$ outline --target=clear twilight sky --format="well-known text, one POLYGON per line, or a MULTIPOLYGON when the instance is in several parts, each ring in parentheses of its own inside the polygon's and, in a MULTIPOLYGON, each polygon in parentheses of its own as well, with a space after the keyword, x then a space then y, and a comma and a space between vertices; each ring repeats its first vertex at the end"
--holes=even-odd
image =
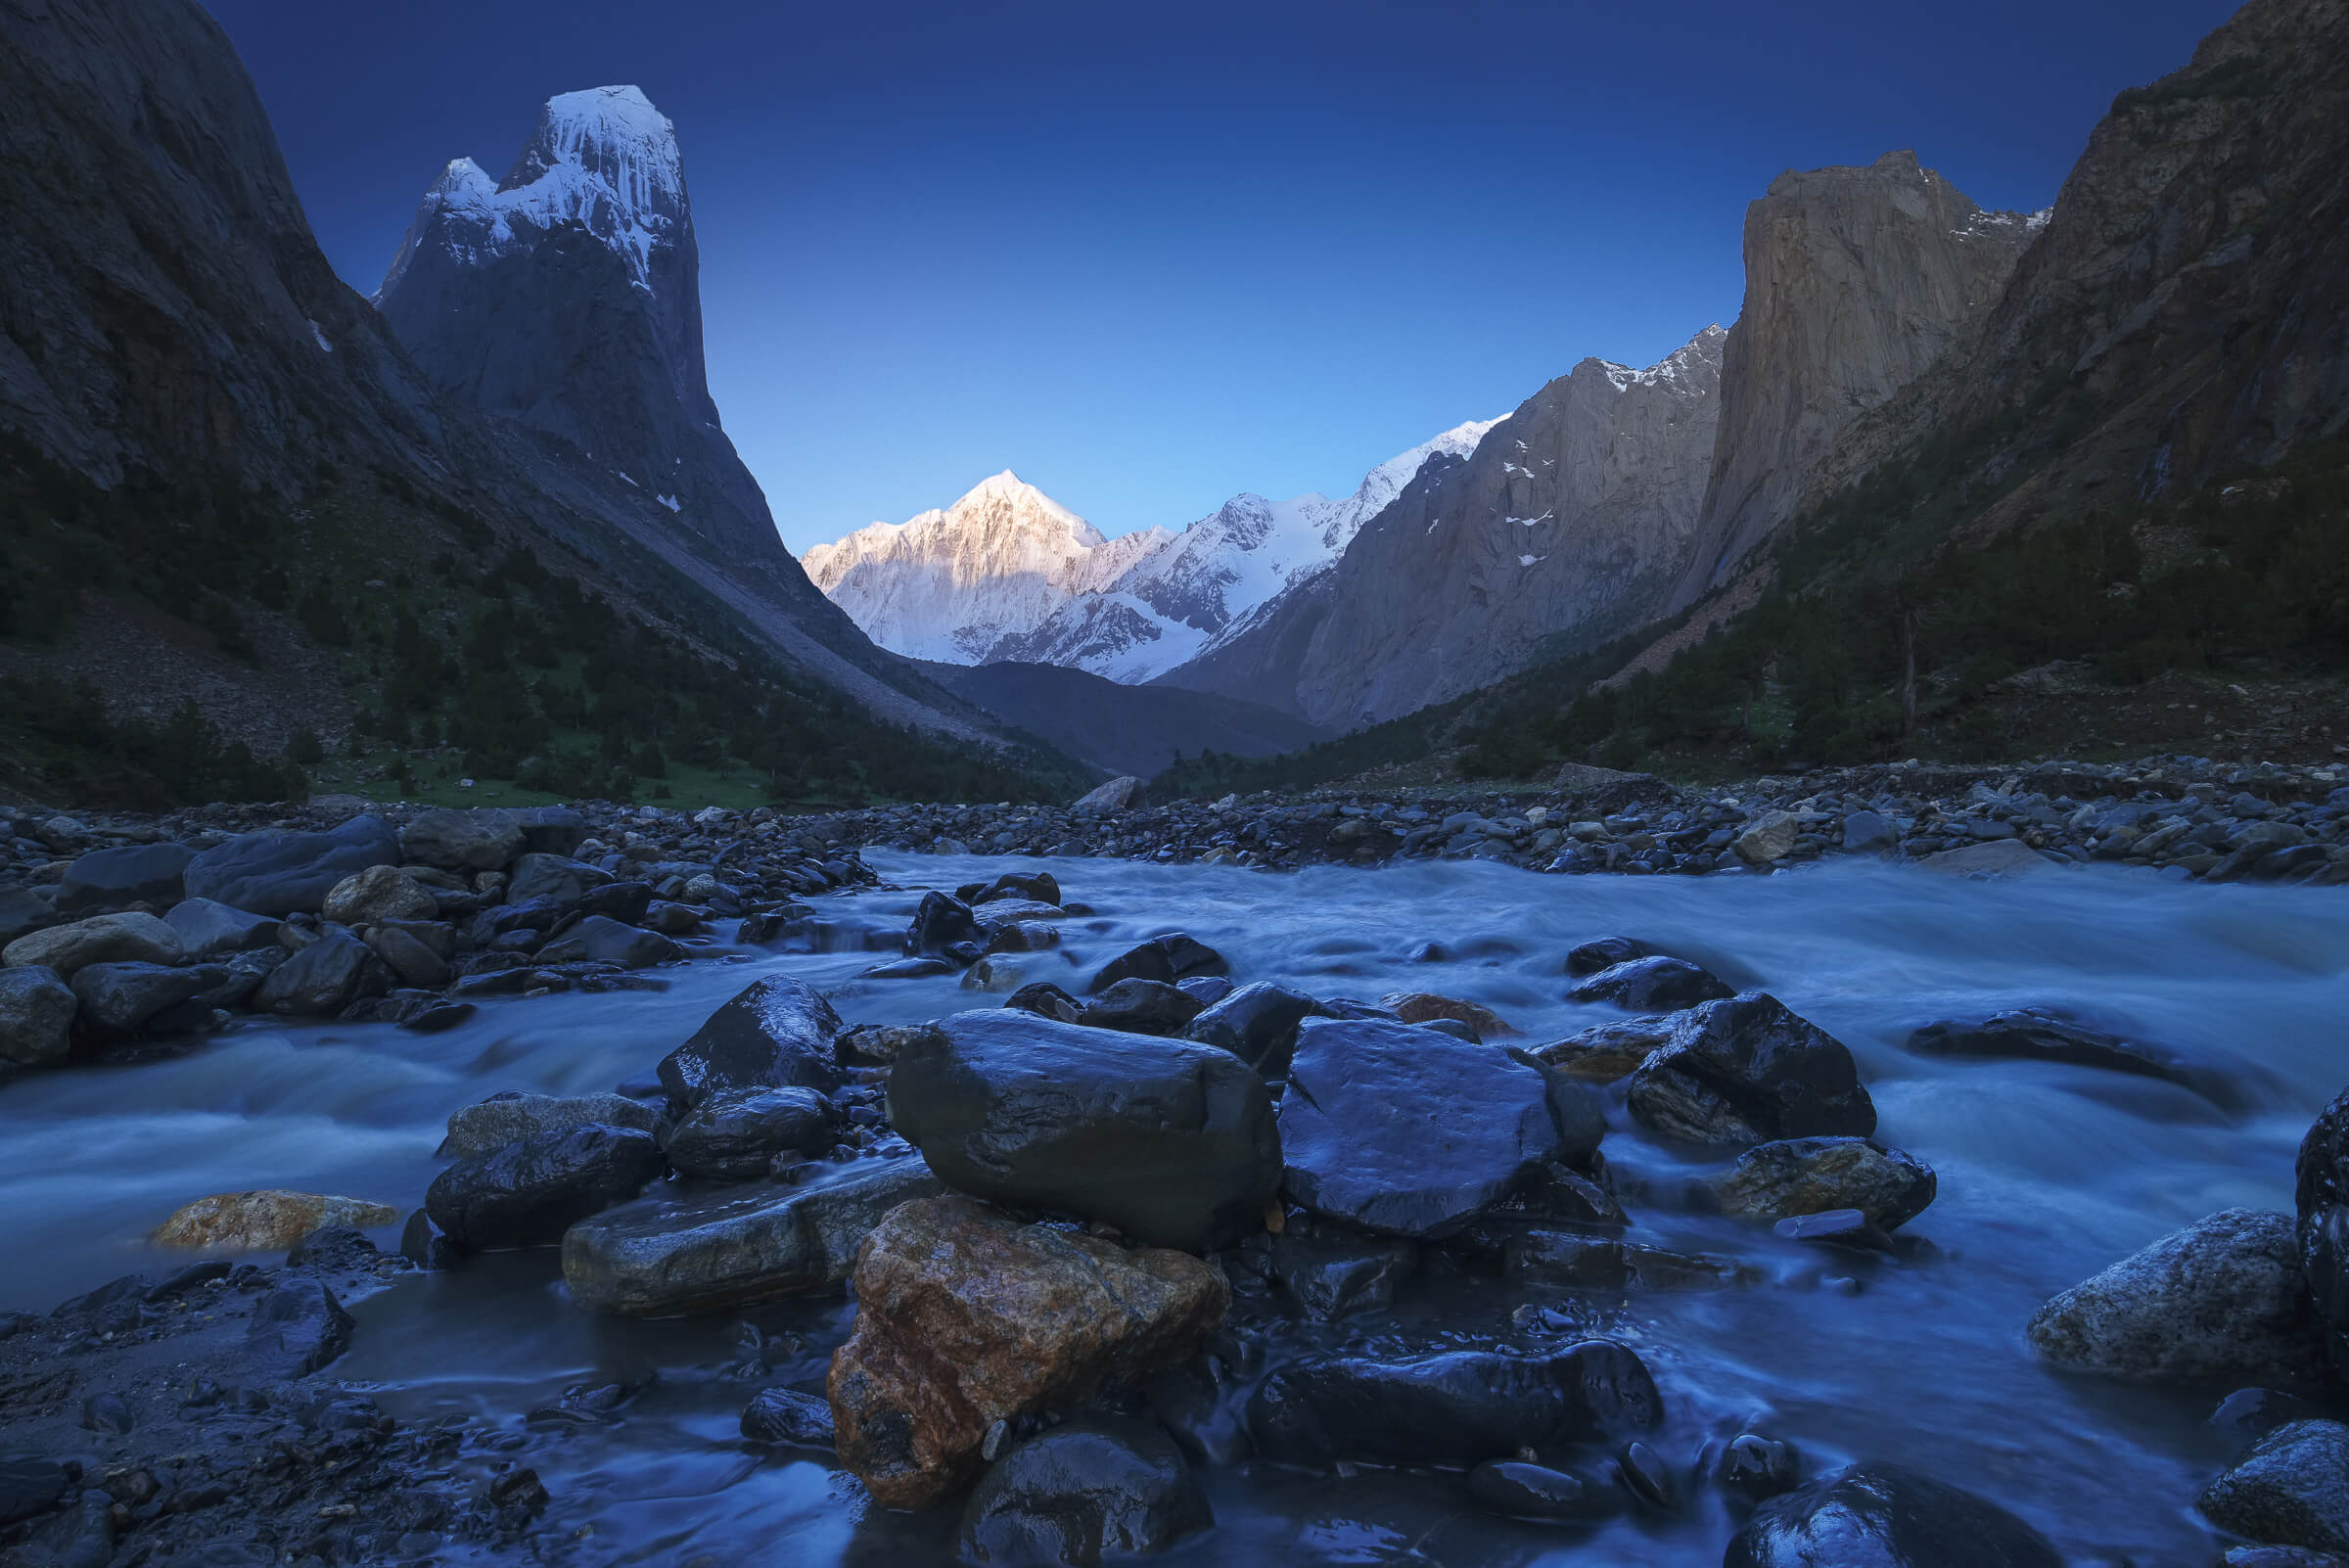
POLYGON ((374 291, 425 187, 459 154, 502 175, 552 93, 618 82, 638 84, 678 126, 698 229, 712 392, 793 549, 946 502, 1007 466, 1111 533, 1203 517, 1236 491, 1347 493, 1367 468, 1453 424, 1505 412, 1588 354, 1644 366, 1740 307, 1743 208, 1782 169, 1863 161, 1908 147, 1985 208, 2046 208, 2115 92, 2175 69, 2234 7, 2224 0, 1874 0, 1482 3, 1478 0, 1138 0, 765 3, 761 0, 406 0, 390 8, 280 0, 208 0, 253 72, 324 252, 355 289, 374 291))

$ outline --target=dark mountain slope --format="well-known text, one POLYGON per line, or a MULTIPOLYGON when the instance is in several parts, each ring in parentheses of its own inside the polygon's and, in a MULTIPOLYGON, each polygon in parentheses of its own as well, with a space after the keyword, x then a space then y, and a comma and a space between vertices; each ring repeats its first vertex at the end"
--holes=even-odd
POLYGON ((1128 686, 1067 667, 1002 662, 972 667, 929 664, 923 668, 944 686, 1020 729, 1112 773, 1151 778, 1172 763, 1178 754, 1195 757, 1207 751, 1237 757, 1258 757, 1298 749, 1328 738, 1326 732, 1291 715, 1258 705, 1169 686, 1128 686))

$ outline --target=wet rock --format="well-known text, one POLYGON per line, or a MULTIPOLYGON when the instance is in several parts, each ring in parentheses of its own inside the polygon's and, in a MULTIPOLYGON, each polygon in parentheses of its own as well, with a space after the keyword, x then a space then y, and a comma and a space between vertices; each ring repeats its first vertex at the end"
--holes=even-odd
POLYGON ((2342 1091, 2313 1123, 2298 1151, 2296 1166, 2296 1238, 2300 1264, 2319 1317, 2326 1329, 2329 1353, 2335 1368, 2349 1368, 2349 1090, 2342 1091))
POLYGON ((196 854, 182 873, 187 896, 210 899, 250 913, 272 916, 320 911, 329 893, 347 877, 370 867, 395 865, 399 857, 396 837, 382 817, 364 813, 326 833, 258 833, 243 835, 196 854))
POLYGON ((527 835, 511 813, 494 809, 463 809, 432 808, 417 815, 399 830, 398 840, 406 859, 454 871, 499 871, 524 853, 527 835))
POLYGON ((1147 790, 1143 781, 1133 776, 1120 776, 1097 786, 1079 798, 1070 807, 1073 812, 1106 814, 1141 809, 1147 805, 1147 790))
POLYGON ((254 1011, 297 1017, 334 1017, 362 997, 381 996, 392 988, 392 972, 370 948, 345 931, 329 931, 276 967, 252 996, 254 1011))
POLYGON ((293 1379, 306 1376, 338 1359, 348 1347, 355 1324, 329 1288, 313 1276, 291 1275, 257 1303, 249 1323, 245 1354, 255 1369, 269 1379, 293 1379))
POLYGON ((956 973, 957 965, 947 959, 937 957, 919 957, 899 959, 876 965, 861 972, 859 978, 885 980, 905 980, 930 978, 956 973))
POLYGON ((615 964, 627 969, 643 968, 683 958, 687 951, 668 937, 599 915, 586 916, 538 950, 536 956, 541 963, 598 962, 615 964))
POLYGON ((1108 988, 1084 1006, 1077 1022, 1086 1027, 1160 1037, 1177 1036, 1203 1009, 1203 1003, 1173 985, 1141 979, 1125 979, 1108 988))
POLYGON ((678 1198, 663 1193, 621 1205, 574 1224, 563 1237, 562 1268, 574 1301, 591 1311, 633 1316, 667 1316, 711 1312, 836 1287, 851 1274, 858 1245, 893 1208, 944 1190, 921 1160, 910 1159, 855 1161, 825 1179, 798 1187, 764 1182, 712 1197, 678 1198))
POLYGON ((1195 976, 1221 976, 1229 974, 1229 964, 1216 950, 1180 932, 1157 936, 1112 960, 1093 975, 1086 988, 1088 994, 1098 994, 1124 979, 1138 978, 1172 985, 1195 976))
POLYGON ((453 1244, 468 1252, 554 1244, 573 1223, 632 1197, 665 1167, 662 1153, 650 1134, 633 1130, 594 1125, 524 1138, 444 1169, 427 1190, 426 1211, 453 1244))
POLYGON ((349 926, 369 925, 389 920, 429 920, 438 913, 438 902, 430 891, 393 865, 378 865, 359 871, 336 884, 326 896, 320 910, 323 919, 349 926))
POLYGON ((2253 1545, 2234 1547, 2220 1558, 2221 1568, 2349 1568, 2349 1557, 2291 1546, 2253 1545))
POLYGON ((760 1391, 743 1410, 740 1420, 741 1435, 749 1441, 832 1451, 835 1443, 835 1422, 826 1399, 782 1386, 760 1391))
POLYGON ((436 1151, 437 1157, 466 1159, 487 1154, 511 1142, 539 1135, 563 1133, 583 1126, 602 1125, 652 1133, 659 1120, 655 1107, 617 1093, 557 1096, 508 1090, 450 1114, 444 1139, 436 1151))
POLYGON ((918 1038, 933 1026, 924 1023, 905 1025, 858 1025, 848 1028, 836 1038, 834 1048, 838 1060, 848 1065, 891 1067, 907 1041, 918 1038))
POLYGON ((1775 1234, 1784 1239, 1855 1251, 1889 1253, 1892 1249, 1891 1237, 1858 1209, 1837 1209, 1780 1219, 1773 1227, 1775 1234))
POLYGON ((1426 992, 1391 992, 1381 998, 1380 1005, 1406 1024, 1423 1025, 1446 1021, 1466 1026, 1480 1041, 1522 1033, 1488 1009, 1472 1001, 1426 992))
POLYGON ((1766 993, 1751 992, 1705 1004, 1681 1016, 1670 1043, 1649 1057, 1630 1080, 1626 1102, 1635 1118, 1652 1130, 1699 1144, 1750 1144, 1784 1138, 1828 1135, 1867 1136, 1875 1130, 1876 1114, 1847 1047, 1766 993))
POLYGON ((1742 1153, 1733 1170, 1711 1182, 1724 1213, 1742 1218, 1771 1221, 1845 1208, 1861 1210, 1873 1224, 1889 1232, 1923 1211, 1937 1194, 1937 1177, 1930 1167, 1907 1154, 1860 1137, 1812 1137, 1772 1141, 1742 1153))
POLYGON ((1278 1119, 1287 1195, 1300 1205, 1370 1231, 1427 1239, 1451 1234, 1513 1190, 1558 1148, 1559 1134, 1548 1109, 1544 1074, 1501 1052, 1408 1025, 1373 1020, 1313 1019, 1303 1023, 1278 1119))
POLYGON ((419 1269, 427 1271, 442 1270, 455 1267, 463 1255, 432 1220, 428 1212, 420 1208, 411 1212, 403 1225, 399 1249, 400 1255, 419 1269))
POLYGON ((56 889, 54 908, 66 917, 122 909, 138 903, 165 910, 183 899, 183 872, 195 853, 184 846, 165 843, 96 851, 73 859, 56 889))
POLYGON ((1530 1048, 1527 1054, 1543 1064, 1576 1079, 1595 1083, 1611 1083, 1631 1075, 1656 1051, 1669 1043, 1677 1021, 1669 1015, 1651 1015, 1614 1021, 1593 1027, 1557 1041, 1530 1048))
POLYGON ((78 1019, 83 1030, 98 1038, 119 1039, 135 1036, 152 1019, 207 992, 222 978, 223 972, 215 968, 178 968, 136 962, 87 964, 75 973, 70 986, 78 1005, 78 1019))
POLYGON ((1085 1004, 1058 985, 1047 982, 1035 982, 1021 987, 1006 998, 1003 1007, 1066 1023, 1076 1023, 1082 1017, 1085 1004))
POLYGON ((1110 1559, 1159 1552, 1186 1535, 1213 1525, 1212 1511, 1179 1449, 1154 1422, 1129 1416, 1098 1414, 1080 1417, 1019 1443, 986 1472, 965 1506, 959 1535, 965 1560, 1013 1564, 1062 1564, 1092 1568, 1110 1559))
POLYGON ((580 906, 591 892, 615 883, 616 877, 596 866, 554 853, 527 853, 515 862, 506 891, 507 901, 516 904, 545 901, 567 910, 580 906))
POLYGON ((2221 1401, 2206 1423, 2211 1428, 2248 1441, 2288 1422, 2309 1417, 2317 1412, 2307 1402, 2269 1388, 2239 1388, 2221 1401))
POLYGON ((1907 1042, 1908 1050, 1928 1056, 2003 1058, 2069 1064, 2160 1079, 2186 1086, 2225 1107, 2238 1103, 2239 1097, 2220 1076, 2199 1068, 2171 1051, 2098 1031, 2048 1009, 2028 1008, 2004 1011, 1976 1021, 1943 1021, 1913 1032, 1907 1042))
POLYGON ((1619 1228, 1629 1224, 1629 1217, 1611 1192, 1582 1173, 1551 1160, 1537 1170, 1513 1202, 1516 1210, 1534 1218, 1589 1225, 1619 1228))
POLYGON ((975 1195, 1099 1220, 1150 1244, 1209 1251, 1261 1228, 1263 1210, 1280 1183, 1280 1149, 1264 1082, 1231 1054, 1197 1044, 1063 1024, 1003 1008, 953 1014, 900 1050, 889 1087, 890 1120, 950 1186, 975 1195))
POLYGON ((1232 1052, 1267 1078, 1286 1077, 1302 1021, 1321 1014, 1320 1004, 1310 995, 1271 982, 1258 982, 1238 989, 1197 1014, 1183 1030, 1183 1038, 1232 1052))
POLYGON ((1470 1469, 1467 1479, 1468 1494, 1478 1506, 1489 1512, 1511 1518, 1562 1520, 1601 1519, 1614 1511, 1614 1499, 1575 1475, 1534 1463, 1512 1460, 1486 1460, 1470 1469))
POLYGON ((2047 870, 2050 863, 2047 856, 2017 839, 2005 839, 1968 845, 1925 855, 1915 864, 1944 875, 2011 877, 2047 870))
POLYGON ((1669 1512, 1676 1506, 1677 1500, 1670 1472, 1656 1453, 1644 1444, 1633 1441, 1617 1455, 1615 1469, 1616 1481, 1635 1501, 1650 1511, 1669 1512))
POLYGON ((2257 1543, 2349 1555, 2349 1426, 2322 1419, 2292 1422, 2266 1434, 2243 1460, 2212 1482, 2196 1502, 2201 1512, 2220 1528, 2257 1543))
POLYGON ((54 970, 36 964, 0 969, 0 1060, 33 1068, 61 1063, 70 1051, 71 1025, 78 1004, 74 993, 54 970))
POLYGON ((46 967, 68 982, 81 967, 100 962, 142 962, 167 965, 179 963, 186 956, 177 932, 151 913, 125 912, 96 916, 63 925, 51 926, 16 940, 0 952, 0 961, 11 967, 46 967))
POLYGON ((285 1251, 325 1226, 347 1226, 363 1228, 387 1225, 398 1218, 396 1209, 349 1197, 269 1189, 206 1196, 182 1207, 163 1222, 150 1238, 158 1247, 226 1251, 285 1251))
POLYGON ((2291 1217, 2263 1211, 2231 1208, 2173 1233, 2049 1302, 2031 1320, 2027 1335, 2040 1356, 2065 1369, 2138 1380, 2251 1379, 2316 1375, 2323 1367, 2323 1338, 2304 1280, 2291 1217))
POLYGON ((210 899, 191 899, 175 903, 163 918, 181 940, 185 958, 202 959, 223 954, 278 945, 283 923, 271 917, 250 914, 210 899))
POLYGON ((2042 1535, 2009 1512, 1970 1493, 1895 1465, 1869 1461, 1763 1503, 1728 1545, 1723 1568, 1825 1568, 1829 1564, 1870 1568, 2062 1568, 2063 1558, 2042 1535))
POLYGON ((1043 1225, 1024 1225, 986 1204, 952 1195, 904 1204, 888 1215, 858 1254, 853 1282, 858 1307, 853 1333, 834 1356, 827 1386, 839 1431, 839 1455, 884 1507, 923 1507, 947 1496, 978 1472, 986 1431, 995 1422, 1080 1406, 1112 1377, 1131 1378, 1183 1357, 1221 1319, 1229 1294, 1221 1272, 1187 1254, 1153 1247, 1128 1252, 1103 1240, 1043 1225))
POLYGON ((1713 1480, 1723 1491, 1748 1503, 1759 1503, 1793 1490, 1801 1480, 1801 1456, 1792 1445, 1749 1432, 1740 1434, 1723 1447, 1712 1467, 1713 1480))
POLYGON ((659 1063, 659 1078, 673 1106, 688 1109, 706 1094, 721 1088, 805 1086, 829 1094, 843 1083, 832 1044, 845 1027, 829 1003, 802 983, 786 976, 771 976, 755 983, 717 1009, 690 1038, 659 1063))
POLYGON ((60 1502, 69 1483, 66 1470, 54 1461, 31 1453, 0 1454, 0 1529, 53 1510, 60 1502))
POLYGON ((966 902, 936 891, 925 894, 905 933, 905 952, 910 956, 943 956, 963 964, 973 961, 986 945, 987 934, 966 902))
POLYGON ((1615 1293, 1669 1293, 1717 1290, 1758 1282, 1759 1274, 1731 1260, 1631 1244, 1612 1237, 1532 1227, 1508 1238, 1503 1250, 1503 1270, 1512 1278, 1537 1279, 1573 1288, 1615 1293))
MULTIPOLYGON (((1015 992, 1025 986, 1025 972, 1020 965, 1002 957, 989 956, 981 958, 963 973, 958 989, 994 993, 1015 992)), ((942 959, 903 960, 907 963, 940 964, 951 971, 952 965, 942 959)))
POLYGON ((1655 949, 1646 944, 1633 939, 1618 936, 1595 939, 1579 945, 1568 952, 1564 963, 1565 972, 1571 977, 1592 976, 1612 967, 1655 955, 1655 949))
POLYGON ((832 1105, 814 1090, 799 1086, 772 1088, 729 1089, 706 1094, 671 1131, 666 1145, 668 1160, 683 1175, 710 1181, 737 1181, 758 1178, 777 1168, 779 1156, 787 1162, 821 1155, 833 1146, 835 1119, 832 1105))
POLYGON ((1567 999, 1582 1003, 1605 1002, 1635 1011, 1677 1011, 1735 994, 1731 988, 1702 967, 1679 958, 1657 955, 1631 960, 1605 969, 1581 981, 1567 992, 1567 999))
POLYGON ((1522 1448, 1601 1441, 1650 1429, 1661 1419, 1661 1399, 1644 1365, 1631 1350, 1595 1339, 1542 1359, 1462 1350, 1389 1361, 1361 1357, 1313 1357, 1278 1367, 1262 1382, 1249 1402, 1247 1421, 1260 1455, 1277 1462, 1323 1469, 1344 1460, 1464 1467, 1489 1459, 1512 1459, 1522 1448))
POLYGON ((1004 899, 1026 900, 1056 907, 1062 902, 1061 886, 1051 872, 1005 872, 990 883, 967 885, 957 890, 956 897, 973 906, 1004 899))
POLYGON ((1291 1230, 1272 1236, 1270 1258, 1273 1274, 1289 1296, 1309 1317, 1327 1321, 1357 1311, 1379 1310, 1392 1305, 1398 1285, 1417 1268, 1419 1247, 1409 1240, 1350 1234, 1322 1226, 1308 1234, 1291 1230))

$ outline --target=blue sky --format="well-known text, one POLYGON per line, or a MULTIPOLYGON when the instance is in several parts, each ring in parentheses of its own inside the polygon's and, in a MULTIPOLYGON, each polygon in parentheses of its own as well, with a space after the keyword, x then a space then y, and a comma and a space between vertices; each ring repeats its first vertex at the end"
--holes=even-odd
POLYGON ((712 390, 792 549, 938 504, 1007 466, 1111 532, 1202 517, 1234 492, 1346 491, 1373 464, 1460 420, 1501 414, 1589 353, 1644 366, 1739 307, 1743 208, 1783 168, 1856 162, 1907 146, 1985 207, 2046 207, 2114 93, 2176 69, 2234 6, 2202 0, 1603 4, 1344 0, 806 5, 410 0, 390 10, 294 0, 209 0, 254 73, 325 254, 351 284, 373 291, 425 186, 457 154, 502 173, 551 93, 616 82, 637 83, 678 125, 699 232, 712 390))

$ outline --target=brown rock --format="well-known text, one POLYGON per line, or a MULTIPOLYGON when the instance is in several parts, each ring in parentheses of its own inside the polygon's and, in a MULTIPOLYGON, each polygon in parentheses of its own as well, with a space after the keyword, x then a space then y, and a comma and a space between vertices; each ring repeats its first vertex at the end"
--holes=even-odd
POLYGON ((1655 1051, 1670 1042, 1675 1021, 1670 1015, 1649 1015, 1608 1022, 1581 1032, 1562 1040, 1531 1048, 1527 1054, 1568 1076, 1591 1082, 1614 1082, 1636 1070, 1655 1051))
POLYGON ((268 1189, 207 1196, 184 1206, 169 1217, 151 1238, 158 1246, 256 1252, 288 1249, 316 1230, 329 1226, 370 1227, 391 1224, 398 1216, 393 1208, 348 1197, 268 1189))
POLYGON ((1424 992, 1396 992, 1382 996, 1380 1005, 1396 1013, 1407 1024, 1422 1024, 1432 1020, 1445 1019, 1464 1023, 1475 1029, 1481 1037, 1514 1036, 1523 1033, 1488 1009, 1471 1001, 1424 992))
POLYGON ((1024 1224, 975 1198, 949 1196, 907 1202, 890 1213, 859 1249, 853 1281, 858 1307, 852 1335, 833 1357, 828 1383, 841 1458, 885 1507, 917 1508, 939 1501, 972 1480, 982 1467, 981 1443, 993 1421, 1082 1404, 1113 1376, 1138 1373, 1185 1355, 1224 1314, 1230 1292, 1219 1269, 1187 1254, 1162 1249, 1125 1250, 1107 1241, 1039 1224, 1024 1224))

